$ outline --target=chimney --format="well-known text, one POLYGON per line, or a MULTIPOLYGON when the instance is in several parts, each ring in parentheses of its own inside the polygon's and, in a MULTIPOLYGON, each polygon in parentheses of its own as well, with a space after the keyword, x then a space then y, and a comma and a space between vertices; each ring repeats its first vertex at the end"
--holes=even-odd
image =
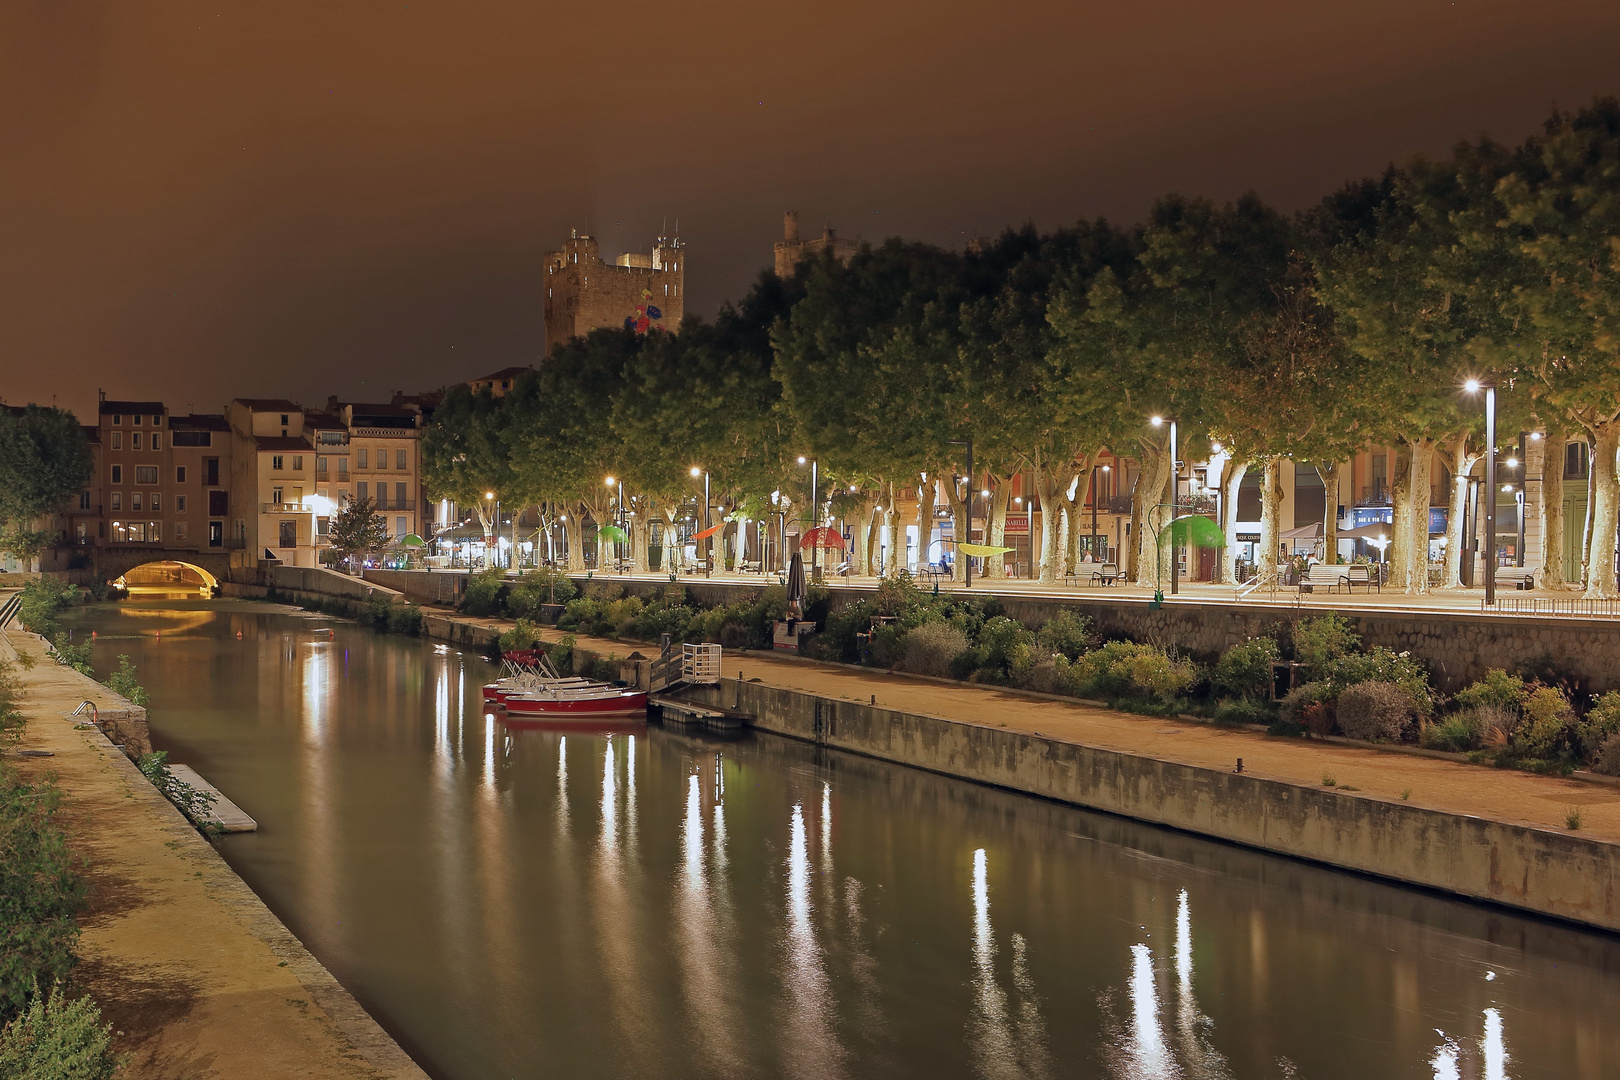
POLYGON ((798 212, 791 210, 784 213, 784 241, 796 242, 800 239, 798 212))

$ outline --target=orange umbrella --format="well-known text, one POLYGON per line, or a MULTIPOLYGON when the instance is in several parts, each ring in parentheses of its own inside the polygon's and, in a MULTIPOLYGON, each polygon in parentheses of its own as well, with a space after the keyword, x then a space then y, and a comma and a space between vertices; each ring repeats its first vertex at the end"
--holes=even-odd
POLYGON ((800 542, 800 549, 807 549, 813 546, 818 546, 824 548, 836 548, 842 550, 845 546, 844 538, 840 533, 829 527, 818 527, 805 533, 800 542))
POLYGON ((724 525, 724 521, 693 535, 693 540, 699 540, 706 539, 721 530, 724 525))

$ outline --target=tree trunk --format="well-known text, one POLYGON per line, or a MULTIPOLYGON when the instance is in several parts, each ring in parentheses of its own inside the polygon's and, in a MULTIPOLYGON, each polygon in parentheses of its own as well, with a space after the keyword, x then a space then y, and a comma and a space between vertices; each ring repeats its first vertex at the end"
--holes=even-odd
POLYGON ((1406 589, 1408 593, 1428 593, 1429 512, 1432 490, 1432 460, 1436 440, 1426 438, 1413 441, 1410 467, 1411 475, 1410 503, 1412 515, 1409 554, 1409 568, 1406 589))
MULTIPOLYGON (((995 487, 992 494, 986 539, 986 546, 1004 546, 1007 513, 1011 498, 1012 484, 1015 474, 1007 476, 993 475, 995 487)), ((1008 578, 1004 554, 987 556, 984 575, 987 579, 999 580, 1008 578)))
POLYGON ((567 541, 567 569, 572 572, 580 572, 585 570, 584 547, 584 517, 580 505, 576 504, 571 507, 564 524, 567 541))
POLYGON ((1446 562, 1443 588, 1453 589, 1462 587, 1461 572, 1467 539, 1463 532, 1469 488, 1467 480, 1481 456, 1480 452, 1469 447, 1469 438, 1465 435, 1457 439, 1453 446, 1452 459, 1452 489, 1449 493, 1449 505, 1447 525, 1446 562))
POLYGON ((1409 560, 1408 550, 1411 542, 1413 509, 1411 497, 1410 447, 1404 443, 1396 446, 1395 465, 1390 475, 1393 512, 1392 528, 1383 555, 1389 565, 1390 583, 1392 587, 1405 588, 1408 580, 1409 560))
POLYGON ((1064 542, 1059 525, 1062 492, 1058 485, 1058 475, 1049 462, 1038 462, 1032 473, 1032 493, 1038 498, 1041 512, 1040 549, 1037 578, 1041 583, 1053 583, 1061 576, 1060 561, 1064 542))
POLYGON ((1618 596, 1614 550, 1617 534, 1620 530, 1620 478, 1617 474, 1617 453, 1620 449, 1620 420, 1610 420, 1592 427, 1590 539, 1587 559, 1585 599, 1612 599, 1618 596))
POLYGON ((1282 458, 1274 457, 1265 461, 1262 466, 1261 503, 1261 524, 1257 572, 1262 578, 1278 574, 1280 558, 1280 507, 1282 499, 1282 458))
POLYGON ((1238 547, 1236 538, 1239 519, 1239 495, 1242 482, 1251 463, 1246 459, 1233 459, 1228 462, 1227 473, 1222 486, 1223 531, 1226 539, 1221 561, 1223 582, 1237 585, 1237 567, 1238 547))
POLYGON ((1338 562, 1337 542, 1338 510, 1344 467, 1341 462, 1316 465, 1317 471, 1323 482, 1325 502, 1323 527, 1322 552, 1324 561, 1331 566, 1338 562))
POLYGON ((1567 437, 1549 430, 1544 438, 1540 498, 1541 541, 1543 549, 1542 564, 1537 583, 1541 589, 1562 591, 1569 589, 1565 566, 1564 472, 1567 437))
POLYGON ((1145 448, 1137 485, 1133 495, 1133 521, 1136 580, 1140 584, 1160 588, 1168 572, 1168 546, 1158 544, 1159 532, 1167 525, 1170 515, 1165 505, 1172 468, 1167 449, 1151 444, 1145 448))
POLYGON ((898 562, 895 527, 899 519, 895 504, 895 493, 894 486, 891 481, 887 486, 887 496, 881 516, 881 529, 888 539, 881 558, 881 576, 886 577, 892 576, 896 573, 898 562))
POLYGON ((918 572, 929 561, 928 554, 931 536, 934 526, 934 514, 936 495, 936 479, 931 479, 921 482, 918 488, 918 497, 916 518, 918 535, 918 547, 916 563, 918 572))
POLYGON ((1096 474, 1095 462, 1097 454, 1088 456, 1089 465, 1071 478, 1070 482, 1061 491, 1059 507, 1061 512, 1060 524, 1061 574, 1077 573, 1081 557, 1079 539, 1083 531, 1087 531, 1086 524, 1083 520, 1085 498, 1096 474))

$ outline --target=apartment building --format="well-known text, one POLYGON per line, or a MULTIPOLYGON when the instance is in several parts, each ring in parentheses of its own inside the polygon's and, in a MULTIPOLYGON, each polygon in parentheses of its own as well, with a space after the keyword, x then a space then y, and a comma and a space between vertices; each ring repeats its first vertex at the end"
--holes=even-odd
POLYGON ((234 399, 227 407, 226 416, 233 448, 230 486, 237 493, 236 508, 231 519, 232 535, 239 543, 244 565, 254 565, 263 560, 299 566, 317 566, 317 516, 329 516, 331 510, 316 498, 316 453, 305 426, 305 413, 298 404, 282 399, 234 399))
POLYGON ((175 550, 218 550, 230 546, 227 531, 231 502, 229 493, 231 448, 225 416, 202 414, 172 416, 162 402, 101 400, 98 407, 98 422, 90 435, 97 479, 67 512, 74 544, 138 545, 175 550))

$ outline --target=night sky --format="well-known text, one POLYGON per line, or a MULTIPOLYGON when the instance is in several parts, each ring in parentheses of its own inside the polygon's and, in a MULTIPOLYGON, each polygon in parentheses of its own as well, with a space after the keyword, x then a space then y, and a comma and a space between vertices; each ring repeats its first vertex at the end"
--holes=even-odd
POLYGON ((768 265, 785 208, 799 209, 807 235, 830 223, 848 237, 907 236, 951 245, 1031 219, 1044 228, 1097 215, 1132 221, 1169 189, 1228 198, 1249 188, 1290 209, 1413 152, 1442 153, 1459 137, 1484 132, 1517 142, 1551 110, 1620 91, 1620 3, 1586 2, 988 3, 479 3, 315 2, 104 3, 11 0, 0 8, 0 396, 8 403, 55 400, 88 415, 98 386, 114 398, 162 398, 175 410, 217 410, 233 395, 376 400, 536 360, 542 348, 542 256, 576 227, 599 236, 605 253, 647 249, 666 220, 689 246, 689 310, 709 315, 768 265))

